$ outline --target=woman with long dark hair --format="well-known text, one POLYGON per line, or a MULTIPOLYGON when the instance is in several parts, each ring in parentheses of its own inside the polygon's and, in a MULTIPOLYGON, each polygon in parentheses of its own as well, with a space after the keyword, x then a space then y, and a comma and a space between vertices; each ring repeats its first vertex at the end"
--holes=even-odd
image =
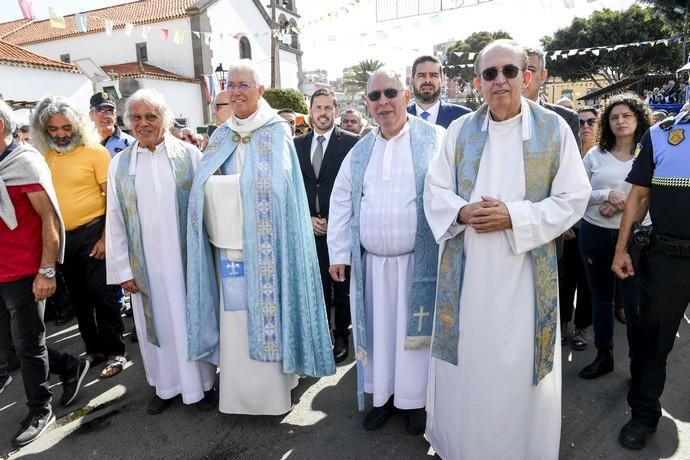
MULTIPOLYGON (((579 238, 580 251, 591 291, 592 301, 592 317, 597 355, 595 360, 578 374, 585 379, 593 379, 613 371, 613 329, 616 277, 610 269, 618 236, 618 230, 627 195, 632 187, 625 180, 632 167, 636 146, 643 134, 648 130, 651 123, 651 112, 635 94, 621 94, 611 98, 599 121, 600 133, 598 145, 588 152, 583 161, 592 186, 592 194, 582 222, 579 238)), ((638 302, 636 279, 632 277, 618 283, 626 310, 626 315, 629 319, 638 302)), ((631 334, 628 330, 628 343, 632 346, 631 334)))

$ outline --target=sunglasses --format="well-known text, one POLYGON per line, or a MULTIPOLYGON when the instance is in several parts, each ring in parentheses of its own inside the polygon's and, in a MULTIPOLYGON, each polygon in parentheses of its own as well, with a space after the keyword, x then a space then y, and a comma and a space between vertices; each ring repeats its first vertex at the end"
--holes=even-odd
POLYGON ((236 82, 229 82, 227 85, 227 89, 232 92, 238 90, 243 93, 248 91, 250 89, 255 87, 246 82, 234 83, 236 82))
POLYGON ((500 71, 506 79, 513 79, 517 77, 521 69, 516 66, 512 64, 507 64, 500 70, 495 67, 491 67, 484 69, 481 73, 482 79, 485 81, 492 81, 496 79, 500 71))
POLYGON ((215 103, 214 106, 216 109, 216 110, 220 107, 227 106, 231 104, 229 103, 215 103))
POLYGON ((581 119, 580 118, 579 123, 580 127, 584 127, 586 125, 590 127, 593 127, 597 121, 596 118, 592 118, 588 119, 585 120, 581 119))
POLYGON ((387 88, 382 91, 378 90, 373 91, 367 94, 368 99, 373 102, 378 101, 381 97, 382 93, 387 99, 392 99, 396 98, 400 90, 393 88, 387 88))

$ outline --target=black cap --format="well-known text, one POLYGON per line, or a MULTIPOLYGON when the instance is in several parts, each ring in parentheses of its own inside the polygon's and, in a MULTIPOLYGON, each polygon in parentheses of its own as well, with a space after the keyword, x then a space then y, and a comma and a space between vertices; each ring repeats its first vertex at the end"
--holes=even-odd
POLYGON ((107 105, 112 107, 116 107, 115 101, 113 99, 107 92, 99 92, 95 94, 90 98, 90 107, 92 108, 99 107, 103 105, 107 105))

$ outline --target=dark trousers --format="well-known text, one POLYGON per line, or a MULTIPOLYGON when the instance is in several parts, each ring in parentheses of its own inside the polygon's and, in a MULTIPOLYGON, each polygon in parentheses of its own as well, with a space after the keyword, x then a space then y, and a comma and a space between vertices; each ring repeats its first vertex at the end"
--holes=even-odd
POLYGON ((350 272, 348 266, 346 270, 346 281, 342 282, 335 282, 331 277, 328 270, 330 265, 326 236, 316 236, 315 239, 318 258, 329 323, 331 323, 331 306, 334 310, 333 333, 335 338, 345 338, 349 337, 349 328, 351 320, 350 313, 349 290, 349 280, 350 272))
POLYGON ((642 262, 639 275, 640 297, 640 351, 631 357, 630 366, 632 381, 628 394, 628 402, 632 410, 632 417, 641 423, 650 426, 656 426, 661 415, 661 408, 659 400, 665 386, 667 356, 672 350, 678 328, 690 299, 690 258, 668 255, 656 250, 652 247, 651 254, 642 262))
POLYGON ((87 354, 102 354, 106 356, 125 355, 125 346, 122 337, 124 328, 120 313, 119 299, 121 294, 120 286, 106 285, 106 271, 105 260, 99 260, 89 256, 94 246, 101 236, 105 222, 102 218, 97 224, 80 227, 72 231, 67 232, 64 262, 61 268, 76 314, 81 335, 86 347, 87 354))
POLYGON ((572 228, 577 238, 564 241, 563 254, 558 263, 559 277, 559 289, 560 321, 565 324, 573 320, 573 310, 575 311, 574 324, 576 329, 583 329, 592 324, 591 296, 579 249, 579 228, 572 228), (576 305, 574 304, 576 291, 577 295, 576 305))
POLYGON ((618 233, 617 229, 608 229, 593 225, 583 220, 581 226, 579 236, 579 248, 591 292, 592 310, 592 319, 596 348, 601 351, 612 349, 613 344, 615 289, 619 287, 628 321, 628 339, 631 353, 634 353, 634 331, 639 315, 639 291, 636 277, 631 277, 624 280, 619 280, 611 269, 618 233))
POLYGON ((43 413, 49 410, 52 396, 49 386, 49 370, 48 351, 46 346, 45 327, 43 320, 45 301, 36 302, 32 289, 34 277, 30 276, 13 282, 0 284, 0 362, 6 368, 11 344, 13 344, 20 362, 22 377, 28 406, 31 413, 43 413))

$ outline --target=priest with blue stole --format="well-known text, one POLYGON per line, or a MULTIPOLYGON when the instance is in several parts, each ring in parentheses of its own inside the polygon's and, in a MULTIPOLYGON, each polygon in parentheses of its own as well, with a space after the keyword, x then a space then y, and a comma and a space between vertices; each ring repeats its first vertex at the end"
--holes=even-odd
POLYGON ((223 413, 266 415, 284 414, 292 408, 291 391, 297 384, 298 374, 319 377, 334 374, 335 368, 317 257, 307 199, 289 125, 261 97, 265 89, 251 60, 241 60, 229 67, 227 87, 234 115, 216 129, 197 170, 190 193, 187 238, 188 259, 187 270, 188 351, 190 359, 217 362, 220 368, 219 409, 223 413))
POLYGON ((417 436, 424 432, 427 375, 436 281, 437 246, 424 215, 423 202, 424 180, 429 162, 439 151, 445 129, 407 114, 406 107, 411 93, 404 88, 400 75, 390 70, 380 70, 373 73, 368 83, 367 105, 379 125, 379 129, 368 134, 355 145, 343 162, 332 191, 328 240, 331 276, 337 281, 344 280, 346 265, 351 265, 351 312, 357 362, 359 406, 363 409, 365 392, 373 394, 373 407, 364 418, 365 430, 380 429, 399 408, 407 417, 407 432, 417 436))
POLYGON ((554 239, 583 217, 591 190, 572 131, 562 117, 520 96, 530 79, 525 49, 511 40, 500 40, 486 46, 475 60, 475 87, 487 101, 475 112, 459 118, 449 126, 442 153, 431 162, 425 185, 425 211, 431 228, 440 245, 436 310, 429 375, 427 438, 438 455, 445 459, 557 459, 559 454, 561 417, 561 374, 557 266, 554 239))

